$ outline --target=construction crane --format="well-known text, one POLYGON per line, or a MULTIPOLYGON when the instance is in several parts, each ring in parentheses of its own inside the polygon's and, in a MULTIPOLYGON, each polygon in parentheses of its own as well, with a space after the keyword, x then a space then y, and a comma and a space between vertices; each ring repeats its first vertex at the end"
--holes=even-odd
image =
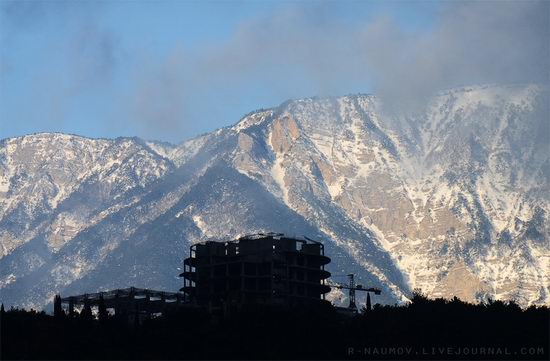
POLYGON ((339 289, 345 289, 349 290, 349 304, 348 308, 353 309, 357 309, 356 303, 355 292, 358 291, 363 291, 367 292, 367 309, 370 309, 370 292, 372 292, 376 295, 380 295, 382 290, 375 288, 366 288, 362 286, 364 285, 359 284, 355 284, 354 274, 348 274, 348 284, 339 283, 330 286, 339 289))

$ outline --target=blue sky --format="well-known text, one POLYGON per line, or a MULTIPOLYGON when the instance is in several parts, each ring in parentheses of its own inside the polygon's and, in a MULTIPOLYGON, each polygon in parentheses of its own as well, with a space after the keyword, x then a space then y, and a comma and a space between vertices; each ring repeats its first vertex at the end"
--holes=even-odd
MULTIPOLYGON (((486 55, 477 55, 476 64, 465 64, 460 78, 447 79, 447 66, 458 66, 444 54, 450 52, 440 44, 456 44, 456 50, 469 51, 463 37, 456 37, 464 21, 453 23, 457 10, 447 2, 412 1, 277 1, 72 1, 2 1, 0 12, 0 138, 39 132, 63 132, 95 137, 139 136, 144 138, 178 142, 235 122, 244 114, 258 108, 276 106, 287 99, 320 95, 341 95, 360 92, 379 92, 383 94, 398 94, 397 88, 408 90, 400 81, 412 74, 424 71, 423 78, 411 79, 409 87, 413 89, 433 78, 437 79, 425 91, 464 82, 500 80, 498 73, 492 74, 488 58, 501 50, 498 46, 486 55), (441 69, 426 65, 424 53, 433 51, 441 69), (395 79, 400 69, 407 69, 405 75, 395 79)), ((525 17, 520 19, 516 8, 495 11, 496 2, 488 2, 484 13, 502 18, 513 31, 525 28, 527 14, 539 12, 543 2, 527 8, 525 17)), ((525 65, 532 67, 539 43, 521 45, 517 52, 504 51, 505 66, 525 65)), ((459 15, 474 23, 467 26, 486 35, 488 43, 498 43, 498 34, 485 31, 475 6, 466 3, 457 9, 459 15)), ((542 29, 541 44, 547 34, 547 24, 542 17, 523 37, 532 37, 542 29)), ((510 81, 540 80, 542 70, 532 71, 504 79, 510 81)))

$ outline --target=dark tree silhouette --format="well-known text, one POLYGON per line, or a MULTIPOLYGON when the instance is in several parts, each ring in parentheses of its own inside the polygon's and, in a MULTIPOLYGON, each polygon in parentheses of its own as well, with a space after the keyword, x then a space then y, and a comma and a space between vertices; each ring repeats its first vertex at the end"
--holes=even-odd
POLYGON ((90 303, 86 300, 84 303, 84 306, 81 312, 80 317, 84 320, 89 321, 93 319, 93 316, 90 303))
POLYGON ((70 300, 69 303, 69 316, 70 318, 74 318, 75 316, 74 302, 71 298, 70 300))
POLYGON ((104 299, 102 294, 100 294, 98 308, 98 317, 99 321, 104 322, 107 320, 108 316, 108 314, 104 299))
POLYGON ((57 319, 61 319, 65 315, 61 304, 61 299, 60 295, 56 294, 54 298, 54 317, 57 319))

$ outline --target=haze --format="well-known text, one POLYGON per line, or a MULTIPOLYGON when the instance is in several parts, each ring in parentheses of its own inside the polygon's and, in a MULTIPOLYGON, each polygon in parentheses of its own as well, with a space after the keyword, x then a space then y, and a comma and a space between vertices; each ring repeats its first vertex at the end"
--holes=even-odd
POLYGON ((538 83, 547 86, 550 80, 550 1, 520 1, 378 2, 337 1, 268 2, 94 1, 85 2, 37 1, 2 1, 0 13, 0 138, 39 132, 62 132, 94 137, 138 136, 143 138, 177 142, 234 123, 246 113, 258 108, 275 106, 289 98, 366 93, 380 95, 388 112, 407 113, 421 110, 429 96, 443 89, 481 83, 538 83))

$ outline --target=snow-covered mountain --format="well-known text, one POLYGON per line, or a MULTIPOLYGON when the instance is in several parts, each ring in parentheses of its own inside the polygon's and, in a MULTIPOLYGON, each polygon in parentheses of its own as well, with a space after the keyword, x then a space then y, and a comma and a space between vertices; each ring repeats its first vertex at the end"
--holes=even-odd
POLYGON ((272 231, 323 240, 332 259, 330 270, 334 275, 355 272, 363 284, 383 287, 383 302, 403 301, 416 287, 431 296, 458 296, 466 300, 513 299, 523 305, 550 304, 550 160, 548 91, 540 86, 480 86, 446 91, 433 98, 423 113, 408 117, 386 116, 379 100, 370 94, 334 98, 312 98, 286 102, 277 108, 252 112, 236 124, 196 138, 176 146, 133 138, 93 139, 61 134, 38 134, 0 140, 0 299, 4 304, 40 308, 49 303, 55 293, 70 294, 130 286, 175 290, 182 286, 178 274, 190 244, 207 239, 229 239, 243 234, 272 231))

